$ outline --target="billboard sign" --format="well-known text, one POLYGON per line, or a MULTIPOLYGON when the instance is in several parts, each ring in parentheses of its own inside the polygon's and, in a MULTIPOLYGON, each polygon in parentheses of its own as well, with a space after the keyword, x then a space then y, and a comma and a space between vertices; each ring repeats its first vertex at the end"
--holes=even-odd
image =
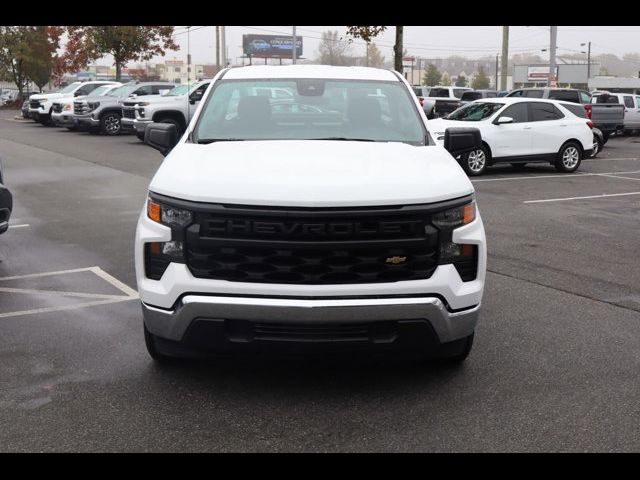
MULTIPOLYGON (((536 82, 547 81, 549 78, 549 66, 529 66, 527 74, 527 80, 532 82, 536 82)), ((558 66, 556 66, 555 71, 555 78, 557 78, 558 72, 558 66)))
MULTIPOLYGON (((245 34, 243 37, 243 51, 246 56, 259 57, 292 58, 292 36, 245 34)), ((296 57, 300 58, 302 55, 302 37, 296 34, 296 57)))

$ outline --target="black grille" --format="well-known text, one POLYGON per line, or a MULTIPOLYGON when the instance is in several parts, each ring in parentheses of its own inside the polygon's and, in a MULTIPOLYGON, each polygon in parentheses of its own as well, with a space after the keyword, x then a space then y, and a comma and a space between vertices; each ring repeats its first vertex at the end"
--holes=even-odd
POLYGON ((185 237, 187 265, 194 277, 246 282, 299 284, 337 284, 390 282, 430 278, 437 266, 438 231, 430 225, 430 214, 419 209, 403 208, 356 210, 264 210, 221 207, 217 213, 197 212, 194 224, 187 229, 185 237))
POLYGON ((32 100, 29 102, 30 108, 36 109, 40 107, 40 102, 37 100, 32 100))
POLYGON ((135 117, 134 109, 130 108, 124 108, 122 109, 123 115, 123 117, 128 118, 134 119, 135 117))
POLYGON ((52 108, 53 112, 57 113, 61 113, 62 111, 62 104, 58 103, 54 103, 52 108))
POLYGON ((85 107, 84 109, 83 107, 83 102, 74 102, 74 114, 79 115, 86 113, 85 107))

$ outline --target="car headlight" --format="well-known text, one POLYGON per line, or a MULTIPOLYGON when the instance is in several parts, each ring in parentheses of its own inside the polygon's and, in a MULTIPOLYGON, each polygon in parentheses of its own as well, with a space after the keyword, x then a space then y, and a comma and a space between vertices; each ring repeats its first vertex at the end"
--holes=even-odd
POLYGON ((172 237, 170 241, 166 242, 152 242, 145 244, 144 252, 145 266, 145 274, 149 279, 159 280, 171 262, 180 263, 185 263, 184 245, 185 229, 193 222, 193 214, 191 211, 164 204, 152 198, 148 198, 147 203, 147 217, 153 221, 170 227, 172 231, 172 237))
POLYGON ((70 104, 65 104, 63 107, 63 111, 68 111, 72 110, 72 105, 70 104))
POLYGON ((88 102, 87 105, 90 111, 94 110, 100 106, 100 102, 88 102))
POLYGON ((455 229, 473 222, 476 218, 476 205, 474 200, 469 203, 436 213, 432 217, 432 223, 439 231, 439 241, 438 264, 453 264, 461 278, 465 282, 474 280, 477 276, 478 254, 478 246, 473 244, 460 244, 453 242, 452 237, 455 229))

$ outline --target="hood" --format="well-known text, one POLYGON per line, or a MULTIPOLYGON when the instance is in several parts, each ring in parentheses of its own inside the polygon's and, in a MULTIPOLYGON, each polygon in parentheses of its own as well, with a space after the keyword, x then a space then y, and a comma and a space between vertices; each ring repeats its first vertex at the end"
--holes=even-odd
POLYGON ((169 104, 173 104, 176 102, 184 102, 188 95, 171 96, 153 95, 148 96, 140 97, 137 98, 144 98, 144 101, 148 101, 153 104, 159 104, 164 103, 169 104))
POLYGON ((73 93, 50 93, 46 94, 37 94, 31 95, 30 99, 35 100, 47 99, 51 100, 52 99, 56 99, 66 97, 73 96, 73 93))
POLYGON ((416 147, 401 143, 330 141, 293 141, 278 141, 217 142, 206 145, 179 143, 167 157, 154 177, 149 188, 154 192, 172 197, 201 202, 259 205, 315 207, 396 205, 438 202, 467 195, 473 192, 473 187, 463 170, 447 151, 438 146, 416 147))

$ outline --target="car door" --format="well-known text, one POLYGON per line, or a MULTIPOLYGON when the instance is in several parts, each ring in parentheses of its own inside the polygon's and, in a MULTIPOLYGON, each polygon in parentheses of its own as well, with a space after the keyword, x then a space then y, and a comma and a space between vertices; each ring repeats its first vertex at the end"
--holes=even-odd
POLYGON ((492 151, 492 156, 494 160, 501 160, 506 161, 511 157, 518 157, 530 154, 531 146, 531 126, 528 117, 528 102, 518 102, 509 106, 503 110, 483 129, 482 134, 483 138, 489 145, 492 151), (509 117, 513 119, 513 123, 499 124, 492 123, 502 117, 509 117))
POLYGON ((529 110, 531 130, 531 155, 552 154, 558 152, 563 143, 569 138, 573 138, 570 132, 576 123, 566 116, 551 102, 531 102, 529 105, 529 110))
POLYGON ((625 129, 634 128, 640 128, 640 110, 639 97, 631 95, 623 95, 623 100, 625 107, 625 112, 624 123, 625 129))

